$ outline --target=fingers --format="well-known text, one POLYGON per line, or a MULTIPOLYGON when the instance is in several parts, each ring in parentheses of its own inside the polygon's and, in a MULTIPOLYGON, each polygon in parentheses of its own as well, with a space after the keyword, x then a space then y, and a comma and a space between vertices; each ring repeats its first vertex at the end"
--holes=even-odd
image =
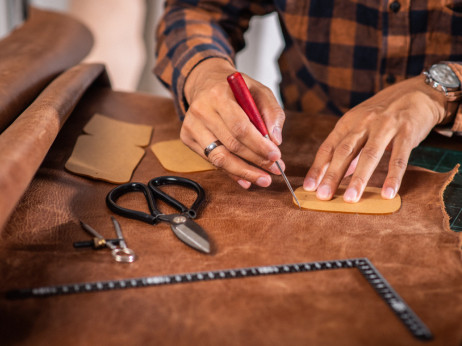
MULTIPOLYGON (((341 126, 337 126, 329 135, 326 140, 322 143, 317 152, 314 161, 305 178, 303 186, 306 191, 316 191, 320 185, 321 181, 325 176, 333 160, 335 152, 337 151, 337 158, 342 157, 340 156, 352 157, 350 161, 352 160, 357 150, 352 142, 349 143, 344 140, 346 134, 341 126), (340 155, 338 148, 340 144, 342 148, 340 155), (343 146, 341 144, 343 140, 343 146)), ((341 177, 336 177, 331 175, 337 170, 330 169, 331 180, 340 181, 341 177)), ((347 164, 345 163, 340 165, 343 166, 347 164)), ((340 174, 343 176, 344 172, 340 174)), ((321 191, 324 193, 328 191, 321 191)), ((336 166, 338 167, 338 162, 336 166)))
POLYGON ((246 76, 246 82, 262 114, 268 128, 270 140, 264 137, 251 122, 237 102, 227 81, 227 76, 235 71, 233 67, 219 59, 207 59, 194 68, 189 76, 185 86, 185 96, 189 106, 181 131, 180 136, 183 142, 198 154, 204 157, 204 148, 218 139, 223 144, 210 152, 207 159, 216 166, 223 169, 244 188, 248 188, 252 183, 265 187, 271 184, 271 178, 267 171, 276 174, 281 174, 274 162, 277 161, 284 167, 278 145, 282 140, 281 132, 285 117, 274 96, 268 88, 246 76))
MULTIPOLYGON (((209 153, 207 158, 204 153, 204 148, 213 142, 217 140, 217 136, 204 125, 203 122, 195 121, 193 117, 186 117, 180 135, 183 142, 193 150, 204 158, 211 162, 215 166, 228 172, 232 176, 239 178, 235 179, 242 187, 247 188, 253 183, 259 186, 266 187, 271 184, 271 178, 269 174, 263 170, 249 164, 231 152, 227 147, 227 141, 222 137, 218 139, 224 144, 219 146, 209 153)), ((267 169, 272 172, 278 173, 277 168, 272 160, 264 160, 260 162, 267 169)), ((256 155, 246 148, 241 148, 245 155, 251 157, 256 155)), ((262 141, 270 142, 265 139, 260 135, 262 141)))
MULTIPOLYGON (((323 200, 330 200, 333 196, 352 161, 357 157, 361 149, 367 152, 374 150, 371 143, 365 143, 367 139, 363 133, 357 133, 355 132, 344 138, 338 143, 330 145, 333 150, 330 161, 327 155, 320 154, 317 158, 319 162, 315 162, 314 168, 319 171, 324 167, 328 167, 323 176, 319 176, 315 178, 319 183, 316 194, 317 198, 323 200)), ((367 184, 368 178, 360 176, 360 171, 363 175, 376 168, 371 166, 372 161, 363 161, 364 155, 359 158, 358 165, 352 179, 356 184, 364 178, 367 184)), ((354 190, 347 191, 346 197, 350 195, 355 198, 361 195, 363 190, 361 189, 353 196, 354 190)), ((361 185, 356 188, 363 186, 361 185)))
POLYGON ((394 198, 400 187, 403 176, 405 172, 410 153, 414 145, 414 135, 411 130, 405 130, 411 127, 404 125, 397 128, 393 121, 385 121, 368 133, 361 131, 351 131, 344 135, 339 133, 336 127, 319 149, 312 166, 306 176, 303 187, 307 190, 316 191, 317 199, 326 200, 331 199, 343 177, 353 173, 352 177, 343 197, 344 201, 352 203, 358 202, 361 198, 369 180, 386 150, 393 144, 388 173, 382 188, 382 197, 386 199, 394 198))
POLYGON ((206 123, 207 128, 219 138, 231 152, 261 167, 266 167, 270 161, 273 162, 281 159, 281 153, 276 144, 271 141, 265 139, 250 121, 244 112, 236 102, 232 102, 226 109, 221 109, 219 113, 219 117, 218 121, 206 123))
POLYGON ((185 143, 196 142, 201 145, 207 145, 211 143, 204 142, 204 138, 219 139, 230 152, 258 166, 268 170, 275 174, 278 174, 278 170, 274 168, 274 162, 280 158, 280 152, 276 145, 262 136, 250 122, 239 106, 235 107, 231 103, 229 113, 227 110, 225 115, 216 114, 213 120, 206 121, 205 115, 212 114, 213 110, 205 107, 186 118, 183 124, 182 133, 185 143), (223 117, 234 117, 235 121, 230 130, 223 117), (204 135, 204 133, 210 133, 214 135, 204 135))
POLYGON ((356 157, 350 164, 345 174, 345 177, 347 177, 353 174, 357 166, 358 162, 361 152, 356 156, 356 157))
POLYGON ((370 178, 382 157, 388 143, 388 139, 381 141, 374 139, 369 141, 364 147, 359 158, 357 166, 344 195, 344 201, 352 203, 355 203, 359 201, 370 178))
POLYGON ((382 187, 381 194, 383 198, 388 199, 393 199, 396 195, 401 185, 402 179, 406 170, 409 159, 413 146, 409 142, 407 138, 403 138, 395 141, 389 163, 389 167, 387 176, 382 187))

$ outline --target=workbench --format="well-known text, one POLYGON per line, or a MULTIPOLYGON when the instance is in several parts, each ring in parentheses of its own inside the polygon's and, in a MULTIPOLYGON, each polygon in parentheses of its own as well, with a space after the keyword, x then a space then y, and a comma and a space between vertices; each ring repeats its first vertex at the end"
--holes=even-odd
MULTIPOLYGON (((65 170, 64 166, 84 125, 96 112, 115 119, 154 126, 151 143, 179 138, 180 124, 171 100, 146 94, 117 92, 111 89, 101 65, 80 65, 59 75, 47 88, 64 101, 50 103, 64 106, 67 111, 25 110, 18 118, 35 112, 40 115, 56 114, 58 126, 45 133, 59 132, 9 214, 0 232, 0 344, 67 345, 107 344, 214 345, 419 345, 423 342, 414 338, 358 272, 352 269, 320 271, 136 288, 22 299, 8 299, 5 294, 11 290, 44 286, 167 275, 215 270, 365 257, 369 259, 432 332, 434 338, 425 345, 460 345, 462 341, 462 273, 460 233, 450 229, 449 218, 444 211, 442 193, 456 171, 441 173, 410 167, 406 173, 401 190, 402 205, 399 211, 390 215, 368 215, 325 213, 297 209, 282 178, 274 177, 271 187, 244 190, 220 170, 182 174, 166 171, 149 148, 130 181, 144 182, 161 175, 179 175, 199 182, 206 190, 206 203, 195 220, 209 233, 213 249, 210 255, 197 252, 179 241, 166 224, 151 225, 117 216, 128 244, 139 255, 136 262, 128 264, 116 263, 106 250, 74 249, 72 243, 89 237, 78 224, 81 219, 109 238, 114 233, 105 199, 107 194, 116 185, 75 175, 65 170)), ((333 127, 338 118, 328 115, 311 115, 288 112, 281 149, 288 177, 294 187, 300 186, 319 145, 333 127)), ((461 139, 445 140, 434 133, 423 146, 441 145, 453 150, 461 147, 461 139)), ((387 173, 386 156, 371 178, 370 185, 379 187, 387 173)), ((28 175, 17 170, 6 181, 21 183, 28 175)), ((125 202, 134 207, 146 209, 141 198, 134 197, 125 202)), ((41 150, 44 135, 37 124, 29 131, 42 133, 36 139, 41 150)), ((16 192, 2 177, 2 187, 15 198, 16 192)), ((24 157, 24 170, 30 169, 33 157, 24 157)))

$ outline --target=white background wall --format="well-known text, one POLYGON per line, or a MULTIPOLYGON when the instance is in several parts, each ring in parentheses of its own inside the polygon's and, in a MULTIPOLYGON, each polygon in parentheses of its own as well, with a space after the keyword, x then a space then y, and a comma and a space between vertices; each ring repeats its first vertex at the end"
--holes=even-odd
MULTIPOLYGON (((154 62, 154 29, 163 9, 163 0, 30 0, 31 4, 38 7, 69 13, 77 18, 90 28, 95 38, 95 46, 85 61, 96 61, 105 63, 107 67, 114 89, 129 91, 138 90, 163 95, 169 95, 152 73, 154 62)), ((282 37, 275 13, 264 17, 253 18, 249 30, 246 34, 246 48, 238 54, 236 62, 239 70, 246 73, 271 88, 279 100, 278 84, 280 76, 277 67, 276 61, 283 44, 282 37)), ((21 2, 17 0, 0 0, 0 37, 6 35, 9 27, 14 19, 10 10, 21 2)))

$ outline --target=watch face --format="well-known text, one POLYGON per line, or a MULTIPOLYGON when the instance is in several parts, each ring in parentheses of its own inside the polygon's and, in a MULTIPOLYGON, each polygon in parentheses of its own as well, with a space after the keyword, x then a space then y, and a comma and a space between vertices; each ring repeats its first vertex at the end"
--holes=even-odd
POLYGON ((430 68, 429 73, 432 78, 437 82, 447 88, 458 88, 460 85, 460 81, 452 70, 448 65, 444 64, 435 64, 430 68))

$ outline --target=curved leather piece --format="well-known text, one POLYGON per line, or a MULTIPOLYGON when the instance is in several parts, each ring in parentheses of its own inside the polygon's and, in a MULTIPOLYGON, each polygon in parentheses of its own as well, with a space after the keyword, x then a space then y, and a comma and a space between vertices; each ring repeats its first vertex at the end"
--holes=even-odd
MULTIPOLYGON (((206 202, 196 221, 209 233, 213 250, 212 255, 203 255, 181 243, 166 224, 151 225, 117 216, 129 247, 137 253, 138 261, 128 265, 116 263, 107 250, 73 249, 72 242, 92 239, 80 228, 79 220, 86 222, 106 237, 116 236, 104 198, 114 185, 81 177, 65 171, 63 167, 86 122, 96 113, 135 123, 155 126, 152 143, 178 138, 180 125, 171 100, 146 95, 115 92, 107 88, 92 88, 81 101, 62 129, 28 189, 0 236, 0 293, 12 289, 88 281, 117 279, 255 266, 361 257, 368 257, 398 293, 433 332, 435 339, 425 345, 462 345, 462 267, 459 241, 462 235, 449 230, 440 195, 454 172, 439 174, 423 170, 408 169, 400 193, 403 200, 402 209, 391 215, 365 215, 325 213, 300 210, 292 204, 291 197, 282 178, 276 176, 271 187, 243 190, 222 171, 214 171, 180 174, 200 183, 206 191, 206 202)), ((71 344, 76 345, 98 344, 225 345, 424 345, 409 333, 356 270, 338 270, 197 283, 11 301, 0 295, 0 339, 4 344, 27 345, 71 344)), ((301 186, 308 165, 313 160, 316 149, 335 124, 335 118, 288 113, 281 149, 288 177, 294 186, 301 186)), ((145 156, 135 171, 132 180, 146 183, 153 177, 169 174, 148 149, 145 156)), ((381 162, 369 185, 380 186, 387 172, 387 162, 381 162)), ((146 209, 142 196, 120 202, 128 207, 146 209)), ((194 198, 194 193, 177 196, 194 198)))
POLYGON ((103 84, 108 84, 107 76, 103 65, 97 64, 83 64, 72 68, 55 79, 34 101, 0 136, 0 191, 3 191, 0 195, 0 231, 9 215, 26 189, 47 153, 62 126, 88 87, 99 77, 103 84))
POLYGON ((93 39, 89 30, 82 24, 73 18, 63 14, 31 8, 29 17, 25 23, 0 42, 0 132, 4 130, 30 103, 50 81, 60 73, 81 61, 89 52, 93 43, 93 39))

